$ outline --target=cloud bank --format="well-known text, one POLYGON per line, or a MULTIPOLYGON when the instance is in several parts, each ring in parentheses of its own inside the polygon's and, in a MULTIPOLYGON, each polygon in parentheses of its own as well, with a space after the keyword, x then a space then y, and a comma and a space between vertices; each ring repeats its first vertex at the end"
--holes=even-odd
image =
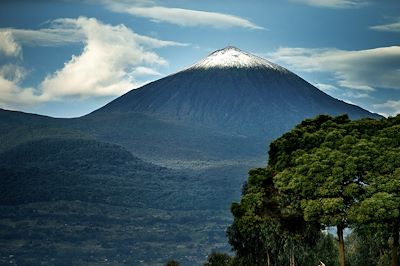
POLYGON ((144 65, 155 66, 167 65, 166 61, 160 57, 154 52, 147 50, 142 46, 143 40, 139 39, 132 31, 123 25, 113 26, 100 23, 97 19, 82 18, 75 19, 61 19, 56 21, 66 27, 71 28, 83 34, 86 37, 84 51, 78 56, 74 56, 66 63, 62 69, 45 78, 41 85, 44 97, 55 98, 66 96, 76 96, 81 97, 96 96, 120 95, 137 86, 134 73, 135 67, 144 65))
POLYGON ((389 100, 385 102, 380 104, 375 104, 373 107, 379 110, 381 110, 381 114, 387 117, 390 116, 395 116, 396 114, 400 114, 400 100, 396 101, 397 100, 389 100))
POLYGON ((169 46, 181 46, 186 44, 170 41, 166 41, 140 35, 123 25, 110 25, 93 18, 80 17, 76 19, 58 19, 50 23, 50 27, 38 30, 12 29, 0 29, 0 36, 5 37, 0 39, 0 53, 9 56, 18 56, 21 52, 21 45, 44 46, 57 46, 80 42, 85 46, 81 54, 72 56, 70 60, 66 62, 62 68, 49 75, 35 88, 26 88, 20 85, 27 71, 16 64, 10 64, 0 69, 0 104, 7 108, 19 105, 26 105, 69 98, 78 98, 112 96, 120 95, 143 84, 139 79, 148 76, 156 76, 160 75, 157 69, 169 63, 155 52, 154 48, 169 46))
MULTIPOLYGON (((8 33, 12 35, 12 40, 23 45, 32 46, 60 46, 69 45, 75 43, 85 42, 88 36, 88 32, 85 30, 84 23, 88 24, 90 20, 95 20, 100 25, 107 26, 94 18, 81 17, 77 19, 57 19, 48 23, 48 27, 36 30, 7 28, 0 29, 0 33, 8 33)), ((133 39, 137 42, 148 47, 157 48, 168 46, 186 46, 188 44, 171 41, 161 40, 146 36, 137 34, 133 30, 128 29, 133 39)), ((125 27, 124 25, 113 26, 115 29, 125 27)))
POLYGON ((372 49, 352 51, 333 49, 284 48, 280 48, 274 52, 266 55, 273 61, 286 65, 291 69, 302 72, 324 72, 333 74, 338 86, 354 89, 368 91, 372 91, 376 88, 381 88, 400 89, 400 46, 391 46, 372 49))

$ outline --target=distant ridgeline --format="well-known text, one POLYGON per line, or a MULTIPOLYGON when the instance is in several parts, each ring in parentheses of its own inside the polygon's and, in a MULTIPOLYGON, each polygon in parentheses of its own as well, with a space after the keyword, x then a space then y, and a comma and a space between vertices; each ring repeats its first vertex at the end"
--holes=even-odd
POLYGON ((277 65, 233 47, 228 47, 212 53, 203 60, 184 70, 131 91, 90 114, 75 119, 58 119, 25 113, 0 110, 0 200, 0 263, 37 264, 50 261, 55 264, 87 264, 107 261, 114 264, 164 263, 172 257, 185 265, 199 265, 211 250, 229 251, 224 231, 231 220, 229 208, 231 202, 239 199, 242 185, 248 169, 265 164, 268 143, 304 119, 323 113, 334 115, 346 113, 352 118, 380 117, 361 108, 333 98, 322 92, 293 73, 277 65))

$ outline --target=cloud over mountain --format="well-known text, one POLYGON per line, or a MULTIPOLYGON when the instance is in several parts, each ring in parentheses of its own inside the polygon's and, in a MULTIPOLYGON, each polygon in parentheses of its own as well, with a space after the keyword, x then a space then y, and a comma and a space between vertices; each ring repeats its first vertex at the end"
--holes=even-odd
POLYGON ((400 113, 400 100, 389 100, 385 102, 380 104, 375 104, 374 107, 375 109, 379 110, 381 114, 385 115, 386 117, 391 116, 395 116, 395 115, 400 113))
POLYGON ((306 72, 321 72, 332 73, 336 79, 337 85, 348 88, 368 91, 372 91, 376 88, 383 88, 400 89, 400 77, 399 73, 400 65, 400 46, 390 46, 371 49, 351 51, 335 49, 319 49, 297 48, 279 48, 274 52, 267 55, 272 59, 289 66, 294 70, 306 72))
POLYGON ((22 53, 22 46, 60 46, 75 43, 82 43, 84 47, 82 53, 77 55, 72 55, 70 60, 66 62, 62 68, 46 76, 36 88, 25 88, 21 83, 26 75, 19 75, 19 79, 11 78, 10 71, 29 72, 16 64, 8 64, 7 76, 5 71, 0 71, 0 82, 2 86, 1 97, 2 106, 12 107, 18 104, 31 104, 68 98, 78 98, 119 95, 144 83, 140 79, 150 76, 159 75, 158 68, 168 65, 167 61, 158 55, 154 49, 167 46, 183 46, 188 44, 162 40, 138 34, 131 29, 122 24, 118 25, 105 24, 94 18, 80 17, 75 19, 67 18, 55 20, 49 23, 49 27, 35 30, 4 28, 0 30, 0 52, 8 56, 16 56, 22 53))
POLYGON ((134 74, 135 67, 145 65, 150 67, 167 65, 166 61, 154 52, 146 49, 143 45, 143 41, 136 38, 132 31, 123 25, 113 26, 104 24, 95 19, 81 18, 75 19, 64 19, 58 21, 67 27, 74 28, 78 31, 83 33, 85 37, 85 46, 83 51, 80 55, 72 57, 64 66, 64 67, 53 74, 46 77, 41 86, 44 93, 47 97, 76 96, 82 97, 87 96, 119 95, 137 86, 134 74))

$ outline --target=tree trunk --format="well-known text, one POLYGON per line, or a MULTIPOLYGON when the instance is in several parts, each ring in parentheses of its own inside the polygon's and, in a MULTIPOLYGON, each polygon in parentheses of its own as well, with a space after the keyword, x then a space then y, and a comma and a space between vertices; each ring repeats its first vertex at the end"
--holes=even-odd
POLYGON ((393 232, 393 236, 392 253, 392 257, 391 266, 398 266, 399 261, 398 257, 399 243, 399 222, 396 221, 394 225, 393 232))
POLYGON ((267 249, 267 266, 271 266, 271 262, 270 255, 269 251, 267 249))
POLYGON ((339 265, 341 266, 345 266, 345 247, 343 234, 343 230, 344 228, 342 224, 338 224, 340 225, 337 225, 337 232, 339 244, 338 246, 339 248, 339 265))
POLYGON ((291 248, 289 258, 290 262, 290 266, 296 266, 294 252, 293 248, 292 250, 291 248))

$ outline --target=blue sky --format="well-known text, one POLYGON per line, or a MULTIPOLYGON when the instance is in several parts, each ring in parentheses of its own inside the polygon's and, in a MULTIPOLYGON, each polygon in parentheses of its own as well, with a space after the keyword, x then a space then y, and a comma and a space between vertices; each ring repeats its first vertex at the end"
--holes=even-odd
POLYGON ((37 113, 57 117, 74 117, 86 114, 128 91, 187 67, 213 51, 231 45, 266 58, 291 70, 330 95, 342 100, 359 105, 368 110, 386 115, 394 115, 400 112, 400 2, 396 0, 252 0, 246 1, 178 0, 162 1, 152 0, 44 1, 2 0, 0 6, 0 108, 37 113))

